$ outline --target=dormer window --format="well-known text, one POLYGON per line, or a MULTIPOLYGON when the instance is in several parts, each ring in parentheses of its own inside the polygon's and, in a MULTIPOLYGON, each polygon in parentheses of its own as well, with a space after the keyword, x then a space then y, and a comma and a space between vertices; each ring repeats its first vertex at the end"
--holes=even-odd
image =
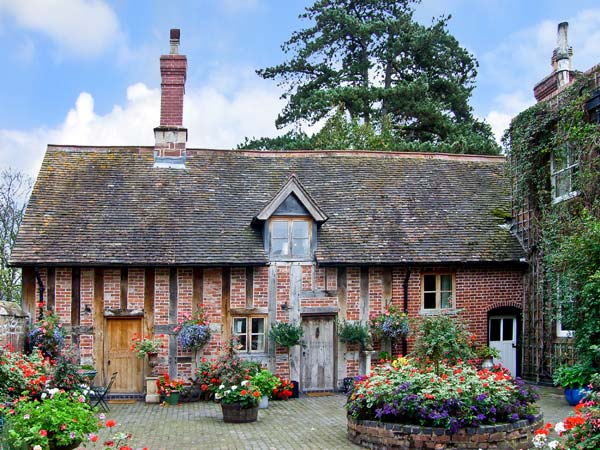
POLYGON ((295 176, 293 174, 285 184, 253 219, 253 225, 262 225, 264 232, 265 253, 271 260, 280 261, 305 261, 313 259, 317 245, 317 231, 328 218, 295 176))
POLYGON ((274 217, 271 221, 270 234, 271 238, 270 243, 270 250, 271 256, 278 259, 287 257, 296 258, 304 258, 310 256, 310 238, 312 225, 311 220, 302 218, 286 218, 274 217))

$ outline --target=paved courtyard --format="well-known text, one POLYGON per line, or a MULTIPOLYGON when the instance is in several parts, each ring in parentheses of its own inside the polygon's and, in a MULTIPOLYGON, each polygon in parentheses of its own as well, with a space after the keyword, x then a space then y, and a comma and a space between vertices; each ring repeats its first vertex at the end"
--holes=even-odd
MULTIPOLYGON (((271 402, 268 409, 259 411, 258 422, 249 424, 225 424, 222 420, 220 405, 210 402, 199 402, 165 407, 138 402, 131 404, 110 404, 111 410, 107 415, 119 424, 116 429, 133 433, 134 439, 128 442, 134 448, 147 447, 151 450, 223 449, 297 450, 356 449, 362 448, 350 443, 346 438, 346 421, 344 409, 345 396, 339 394, 331 396, 309 397, 286 401, 271 402)), ((572 410, 566 403, 559 389, 543 387, 539 389, 542 396, 540 403, 547 420, 553 422, 564 419, 572 410)), ((99 435, 101 439, 106 437, 105 431, 99 435)))

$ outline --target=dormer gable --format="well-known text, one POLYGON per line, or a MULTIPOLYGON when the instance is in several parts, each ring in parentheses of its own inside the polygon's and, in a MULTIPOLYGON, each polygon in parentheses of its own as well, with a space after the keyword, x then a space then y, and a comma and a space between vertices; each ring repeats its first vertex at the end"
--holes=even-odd
POLYGON ((296 176, 292 174, 286 183, 260 212, 254 218, 254 222, 262 222, 267 220, 274 215, 280 215, 284 213, 288 215, 306 215, 311 216, 315 223, 320 224, 324 223, 328 218, 300 182, 296 176))

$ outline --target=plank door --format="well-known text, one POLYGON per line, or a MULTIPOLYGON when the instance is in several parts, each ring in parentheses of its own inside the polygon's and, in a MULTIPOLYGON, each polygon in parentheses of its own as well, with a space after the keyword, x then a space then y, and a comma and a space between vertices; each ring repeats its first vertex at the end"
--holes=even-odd
POLYGON ((113 372, 118 372, 118 376, 115 381, 111 389, 112 393, 137 393, 142 392, 142 372, 144 360, 136 357, 135 353, 130 350, 132 336, 136 333, 140 337, 142 334, 142 322, 141 318, 107 318, 106 323, 105 344, 106 380, 110 379, 113 372))
POLYGON ((300 386, 303 391, 329 391, 334 390, 336 380, 334 376, 335 372, 335 322, 333 317, 305 317, 302 322, 305 346, 302 350, 302 373, 300 386))
POLYGON ((489 319, 489 346, 497 349, 500 354, 500 358, 494 358, 494 363, 499 363, 510 371, 513 376, 516 376, 517 356, 517 319, 513 316, 491 316, 489 319))

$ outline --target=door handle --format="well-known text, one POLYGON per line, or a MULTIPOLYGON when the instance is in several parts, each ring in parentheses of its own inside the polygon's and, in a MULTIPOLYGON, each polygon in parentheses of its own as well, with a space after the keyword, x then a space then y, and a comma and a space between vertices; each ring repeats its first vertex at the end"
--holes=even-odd
POLYGON ((107 363, 107 365, 110 365, 111 363, 110 358, 107 363))

